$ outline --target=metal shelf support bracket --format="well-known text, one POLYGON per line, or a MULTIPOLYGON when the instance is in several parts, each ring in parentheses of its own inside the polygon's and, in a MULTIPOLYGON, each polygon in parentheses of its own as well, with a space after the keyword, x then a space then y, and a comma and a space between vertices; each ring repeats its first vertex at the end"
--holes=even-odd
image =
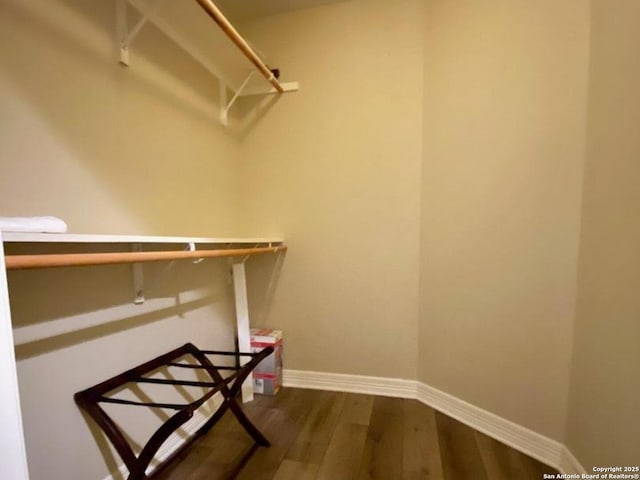
POLYGON ((116 12, 117 34, 117 39, 120 55, 120 63, 128 67, 130 62, 129 53, 129 47, 130 45, 147 22, 148 18, 144 14, 132 29, 128 31, 127 12, 127 0, 116 0, 116 12))
MULTIPOLYGON (((132 263, 133 280, 134 292, 134 304, 142 304, 145 302, 144 289, 144 283, 143 266, 140 262, 132 263)), ((143 251, 140 244, 134 244, 132 247, 132 251, 137 252, 143 251)))
POLYGON ((226 87, 221 81, 220 92, 220 120, 223 126, 228 126, 228 113, 230 109, 237 99, 241 96, 243 91, 249 82, 255 71, 251 71, 247 76, 243 82, 235 93, 231 100, 227 104, 226 99, 226 87))
POLYGON ((243 54, 253 62, 257 70, 252 70, 237 89, 235 80, 224 72, 204 53, 169 22, 160 15, 145 0, 116 0, 116 47, 119 53, 119 62, 126 67, 130 65, 130 47, 137 36, 147 23, 153 24, 219 80, 219 120, 224 127, 229 125, 229 111, 239 97, 256 96, 263 96, 297 91, 301 88, 297 82, 279 83, 273 71, 269 69, 233 28, 211 0, 197 0, 207 13, 211 17, 216 21, 226 35, 230 37, 243 54), (249 86, 249 82, 255 72, 262 73, 270 84, 270 87, 249 86), (132 15, 140 19, 129 29, 129 22, 134 20, 130 17, 134 10, 141 16, 132 15), (228 94, 234 95, 228 102, 228 94))

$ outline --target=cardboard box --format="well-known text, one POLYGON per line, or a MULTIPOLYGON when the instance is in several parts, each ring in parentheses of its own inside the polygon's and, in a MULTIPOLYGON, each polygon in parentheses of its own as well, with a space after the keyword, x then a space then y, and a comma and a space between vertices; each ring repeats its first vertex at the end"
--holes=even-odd
POLYGON ((282 374, 283 362, 282 358, 283 348, 283 335, 281 330, 265 329, 258 329, 252 328, 250 337, 251 351, 255 353, 260 351, 266 347, 271 346, 274 348, 274 352, 262 361, 253 371, 253 375, 254 393, 259 394, 272 395, 276 395, 282 385, 282 374))

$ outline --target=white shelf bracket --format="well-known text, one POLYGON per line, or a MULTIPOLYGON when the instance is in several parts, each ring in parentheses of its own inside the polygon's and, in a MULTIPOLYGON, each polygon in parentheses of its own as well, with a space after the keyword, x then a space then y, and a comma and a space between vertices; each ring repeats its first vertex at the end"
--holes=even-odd
POLYGON ((147 22, 148 18, 143 14, 142 17, 130 31, 128 30, 127 19, 127 0, 116 0, 116 13, 117 35, 117 39, 120 55, 120 63, 126 66, 129 66, 129 47, 130 45, 147 22))
POLYGON ((166 19, 154 9, 152 0, 116 0, 116 46, 119 52, 119 62, 126 66, 130 66, 130 46, 147 22, 151 23, 171 39, 195 60, 219 80, 219 89, 220 93, 219 112, 220 121, 223 126, 229 126, 229 111, 239 97, 270 95, 297 91, 301 88, 297 82, 279 83, 274 75, 239 35, 236 31, 222 15, 212 2, 207 0, 204 5, 199 1, 209 16, 213 18, 247 58, 254 64, 257 69, 252 71, 237 90, 235 79, 224 72, 204 53, 178 30, 173 26, 170 19, 166 19), (261 73, 272 86, 264 87, 249 86, 249 81, 254 73, 261 73), (136 24, 130 29, 128 22, 132 19, 128 16, 134 9, 140 16, 136 24), (228 92, 233 92, 233 97, 228 101, 228 92))
POLYGON ((227 104, 227 85, 220 79, 219 86, 219 94, 220 116, 220 120, 222 124, 226 126, 228 122, 225 123, 227 119, 225 113, 225 108, 227 104))
MULTIPOLYGON (((194 252, 197 250, 195 242, 189 242, 188 246, 188 250, 194 252)), ((198 264, 204 261, 204 258, 199 258, 192 261, 193 264, 198 264)))
POLYGON ((220 120, 223 126, 228 126, 228 113, 230 109, 237 99, 241 96, 242 92, 245 88, 249 82, 255 71, 251 71, 247 76, 234 95, 231 100, 227 104, 226 99, 226 87, 221 81, 220 94, 220 120))
MULTIPOLYGON (((143 266, 140 262, 132 264, 133 279, 134 291, 134 304, 142 304, 145 302, 144 289, 144 285, 143 266)), ((132 251, 137 252, 143 251, 140 244, 134 244, 132 247, 132 251)))
POLYGON ((247 89, 243 91, 241 97, 254 96, 274 95, 277 94, 291 92, 296 92, 300 90, 300 86, 299 82, 285 82, 280 84, 283 89, 283 92, 279 92, 274 88, 256 87, 247 89))

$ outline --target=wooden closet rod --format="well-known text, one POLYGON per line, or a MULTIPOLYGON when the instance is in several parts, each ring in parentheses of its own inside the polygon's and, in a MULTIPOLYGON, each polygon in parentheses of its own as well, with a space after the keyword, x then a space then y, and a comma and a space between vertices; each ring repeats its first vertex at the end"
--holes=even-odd
POLYGON ((196 0, 207 13, 220 27, 242 52, 256 67, 279 93, 283 93, 284 89, 275 77, 273 73, 258 56, 239 33, 227 19, 217 6, 210 0, 196 0))
POLYGON ((189 251, 165 251, 131 252, 89 253, 64 254, 7 255, 5 259, 6 269, 29 269, 59 267, 99 265, 132 263, 184 259, 195 259, 216 257, 239 256, 286 251, 287 246, 276 246, 272 247, 266 247, 189 251))

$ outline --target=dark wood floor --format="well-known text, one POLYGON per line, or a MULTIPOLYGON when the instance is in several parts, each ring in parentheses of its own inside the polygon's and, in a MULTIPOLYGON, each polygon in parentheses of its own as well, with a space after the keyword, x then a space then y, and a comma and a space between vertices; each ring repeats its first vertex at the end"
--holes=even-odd
POLYGON ((222 479, 255 480, 433 480, 541 480, 544 474, 558 472, 416 401, 376 396, 296 389, 283 389, 277 397, 258 396, 254 402, 245 405, 246 412, 273 444, 270 448, 252 448, 252 441, 236 422, 232 415, 228 415, 206 436, 199 440, 171 467, 162 474, 161 480, 211 480, 222 479))

